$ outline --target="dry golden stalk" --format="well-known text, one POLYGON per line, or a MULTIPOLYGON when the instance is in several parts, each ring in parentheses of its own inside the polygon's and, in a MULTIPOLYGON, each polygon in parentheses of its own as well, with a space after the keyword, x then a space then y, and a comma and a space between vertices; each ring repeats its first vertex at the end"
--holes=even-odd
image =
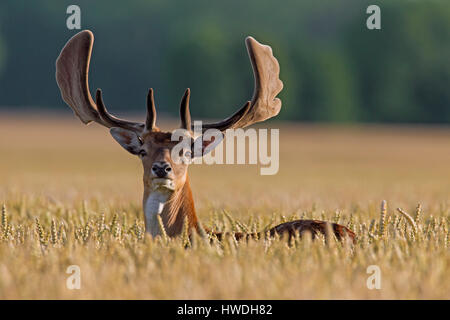
POLYGON ((89 223, 89 221, 85 226, 83 232, 83 241, 86 242, 89 240, 91 233, 91 229, 89 223))
POLYGON ((112 231, 117 223, 118 223, 118 218, 117 214, 114 214, 111 222, 110 229, 112 231))
POLYGON ((36 227, 36 231, 38 235, 40 243, 45 245, 46 244, 45 237, 45 232, 38 218, 35 219, 36 227))
POLYGON ((444 242, 445 248, 446 248, 450 247, 450 232, 447 232, 446 235, 445 240, 445 244, 444 242))
POLYGON ((231 226, 231 231, 233 232, 240 231, 242 230, 239 230, 234 219, 233 218, 226 210, 223 210, 223 213, 228 220, 231 226))
POLYGON ((133 226, 133 230, 138 240, 142 240, 143 238, 143 232, 140 226, 139 225, 138 219, 135 219, 134 225, 133 226))
POLYGON ((198 229, 199 235, 202 237, 200 238, 207 239, 208 237, 208 236, 200 221, 198 223, 198 229))
POLYGON ((406 212, 402 209, 401 208, 397 208, 397 211, 401 213, 405 218, 411 226, 413 229, 415 237, 418 233, 418 229, 417 225, 412 217, 406 212))
POLYGON ((386 222, 387 208, 387 204, 386 200, 383 200, 381 203, 381 213, 379 225, 379 233, 380 237, 384 237, 385 236, 386 222))
POLYGON ((187 215, 184 219, 183 226, 182 238, 183 244, 184 247, 188 247, 190 246, 189 231, 189 221, 187 217, 187 215))
POLYGON ((55 245, 56 244, 58 239, 57 234, 56 224, 54 219, 52 219, 51 224, 51 236, 50 240, 53 245, 55 245))
POLYGON ((353 230, 354 222, 354 216, 352 212, 350 215, 350 216, 349 220, 347 224, 347 228, 351 230, 353 230))
POLYGON ((165 229, 164 226, 161 216, 158 213, 157 218, 158 222, 162 238, 165 244, 166 243, 168 242, 168 237, 165 229))
POLYGON ((114 238, 119 238, 121 230, 120 223, 119 225, 118 219, 118 215, 116 214, 114 214, 111 224, 111 229, 110 229, 114 238))
POLYGON ((372 219, 370 224, 369 227, 368 231, 369 233, 373 233, 373 232, 375 228, 375 219, 372 219))
POLYGON ((393 222, 394 230, 398 230, 399 229, 400 219, 401 221, 400 216, 396 215, 395 215, 394 221, 393 222))
POLYGON ((236 224, 238 225, 242 232, 247 233, 249 233, 249 231, 247 227, 242 223, 241 222, 236 220, 236 224))
POLYGON ((422 213, 422 207, 420 203, 419 202, 416 208, 415 224, 416 223, 418 225, 420 221, 422 213))
POLYGON ((2 228, 0 238, 4 238, 6 239, 8 235, 8 221, 6 205, 4 203, 2 206, 2 213, 1 218, 2 228))
POLYGON ((336 210, 335 213, 334 220, 333 218, 334 223, 339 223, 341 215, 341 211, 340 210, 336 210))
POLYGON ((106 213, 102 212, 98 225, 98 231, 99 233, 103 232, 106 228, 105 219, 105 214, 106 213))

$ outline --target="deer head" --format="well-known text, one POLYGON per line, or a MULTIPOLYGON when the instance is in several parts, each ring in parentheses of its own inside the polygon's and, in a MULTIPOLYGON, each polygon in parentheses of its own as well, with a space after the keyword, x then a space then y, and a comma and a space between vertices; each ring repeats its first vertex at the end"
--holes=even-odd
MULTIPOLYGON (((183 222, 187 217, 190 228, 197 228, 197 220, 187 172, 188 161, 174 161, 171 155, 173 149, 179 142, 172 140, 172 133, 161 131, 156 125, 156 113, 153 89, 149 90, 147 97, 147 115, 144 123, 133 122, 117 118, 108 112, 103 101, 101 89, 97 89, 95 103, 89 91, 88 73, 94 38, 91 31, 85 30, 72 37, 63 48, 56 62, 56 78, 63 99, 73 110, 76 116, 85 124, 95 122, 110 129, 110 133, 117 142, 130 153, 141 158, 144 170, 144 196, 143 203, 145 216, 146 230, 154 236, 160 233, 157 217, 160 214, 168 236, 174 236, 181 233, 183 222)), ((257 122, 263 121, 277 115, 281 107, 281 101, 276 97, 283 87, 279 74, 279 65, 270 47, 259 43, 253 37, 246 37, 246 45, 253 69, 255 81, 255 87, 252 99, 227 119, 215 123, 203 124, 202 131, 213 128, 222 132, 231 128, 243 128, 257 122)), ((187 89, 180 103, 181 128, 185 130, 185 135, 194 141, 193 130, 189 108, 190 90, 187 89)), ((207 146, 213 141, 203 141, 202 156, 207 146)), ((194 154, 193 150, 189 150, 189 154, 194 154)))

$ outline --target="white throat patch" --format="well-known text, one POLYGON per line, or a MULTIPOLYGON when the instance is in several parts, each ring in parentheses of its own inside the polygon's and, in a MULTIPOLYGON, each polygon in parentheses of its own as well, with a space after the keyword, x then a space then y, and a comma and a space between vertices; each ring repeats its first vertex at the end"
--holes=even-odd
POLYGON ((144 209, 145 217, 148 230, 147 231, 154 237, 160 234, 160 230, 158 221, 157 216, 161 214, 168 199, 171 193, 166 190, 162 190, 158 189, 152 192, 151 192, 149 196, 146 201, 144 209))

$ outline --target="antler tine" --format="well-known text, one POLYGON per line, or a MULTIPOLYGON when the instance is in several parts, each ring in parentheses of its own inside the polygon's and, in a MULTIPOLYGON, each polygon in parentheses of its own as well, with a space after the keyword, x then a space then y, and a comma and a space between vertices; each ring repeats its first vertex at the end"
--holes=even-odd
POLYGON ((156 110, 154 100, 154 92, 152 88, 150 88, 147 97, 147 113, 145 125, 146 131, 152 131, 155 129, 156 125, 156 110))
POLYGON ((133 131, 139 134, 143 131, 143 124, 128 121, 120 119, 110 114, 107 110, 105 106, 103 101, 101 89, 97 89, 96 94, 96 102, 97 110, 101 120, 103 120, 101 124, 109 128, 114 127, 119 127, 133 131))
POLYGON ((191 128, 191 119, 189 107, 190 94, 190 90, 191 89, 187 88, 184 94, 180 104, 180 108, 181 128, 183 129, 190 130, 191 128))
POLYGON ((101 119, 105 122, 107 122, 107 125, 111 125, 111 124, 108 120, 108 112, 104 104, 102 96, 102 91, 99 87, 96 91, 96 103, 98 114, 99 114, 101 119))
POLYGON ((277 60, 273 55, 271 47, 266 45, 262 45, 252 37, 246 37, 246 43, 247 49, 252 66, 255 80, 255 84, 254 93, 251 101, 247 102, 243 107, 230 117, 222 121, 209 124, 203 124, 202 129, 206 130, 210 128, 215 128, 222 131, 231 128, 243 128, 255 123, 266 120, 277 115, 281 108, 281 100, 276 97, 283 88, 283 84, 279 77, 280 68, 277 60))
POLYGON ((68 104, 83 123, 88 124, 93 121, 109 128, 114 127, 119 127, 134 131, 140 134, 144 128, 144 124, 120 119, 109 114, 102 100, 101 90, 98 89, 96 95, 96 104, 93 100, 89 91, 88 78, 89 67, 94 39, 92 32, 88 30, 84 30, 72 37, 65 45, 56 61, 56 80, 61 92, 63 100, 68 104))
POLYGON ((224 131, 230 128, 246 115, 249 110, 251 105, 251 101, 247 101, 244 105, 243 107, 242 107, 231 116, 228 118, 222 121, 215 123, 207 124, 203 124, 202 127, 203 131, 213 128, 222 131, 224 131))

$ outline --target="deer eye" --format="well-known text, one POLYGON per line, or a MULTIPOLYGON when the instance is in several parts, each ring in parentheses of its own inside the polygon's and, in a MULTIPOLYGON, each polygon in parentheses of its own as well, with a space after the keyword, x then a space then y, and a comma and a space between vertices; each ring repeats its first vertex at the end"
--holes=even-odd
POLYGON ((144 150, 140 150, 139 152, 139 156, 142 157, 146 156, 147 154, 148 153, 144 150))

